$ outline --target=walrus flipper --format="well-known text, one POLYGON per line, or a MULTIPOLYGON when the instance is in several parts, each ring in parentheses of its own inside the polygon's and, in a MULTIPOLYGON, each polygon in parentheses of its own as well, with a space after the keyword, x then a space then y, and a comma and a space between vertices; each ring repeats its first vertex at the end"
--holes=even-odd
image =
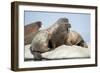
POLYGON ((32 50, 32 47, 30 47, 30 50, 34 58, 34 60, 38 61, 42 60, 41 52, 32 50))

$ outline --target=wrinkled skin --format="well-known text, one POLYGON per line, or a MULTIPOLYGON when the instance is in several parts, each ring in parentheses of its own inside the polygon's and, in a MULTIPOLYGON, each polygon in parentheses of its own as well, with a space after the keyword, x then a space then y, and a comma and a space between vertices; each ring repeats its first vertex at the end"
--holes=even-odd
POLYGON ((65 38, 64 40, 65 35, 67 35, 69 31, 69 28, 71 28, 71 24, 69 24, 69 22, 67 18, 62 18, 58 19, 58 20, 55 24, 59 25, 56 29, 56 30, 52 32, 51 39, 50 38, 49 43, 51 43, 50 48, 54 48, 53 49, 64 44, 65 38))
POLYGON ((70 31, 65 37, 65 44, 67 45, 71 45, 69 46, 75 45, 83 47, 88 48, 88 47, 86 43, 83 39, 81 35, 78 33, 74 31, 70 31))

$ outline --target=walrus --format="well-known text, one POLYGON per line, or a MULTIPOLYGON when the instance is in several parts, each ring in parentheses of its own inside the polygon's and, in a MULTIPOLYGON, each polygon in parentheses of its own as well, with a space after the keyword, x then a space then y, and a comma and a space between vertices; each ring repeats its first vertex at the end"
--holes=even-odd
POLYGON ((40 21, 35 21, 37 22, 33 22, 29 24, 24 26, 24 43, 25 45, 30 44, 31 44, 32 40, 35 35, 39 30, 40 27, 41 29, 42 22, 40 21))
POLYGON ((77 32, 75 31, 70 31, 68 32, 70 33, 66 34, 65 39, 65 44, 67 45, 71 45, 69 46, 75 45, 83 47, 88 48, 88 47, 82 36, 77 32))
POLYGON ((50 48, 48 48, 48 44, 49 36, 47 31, 44 31, 42 30, 38 32, 34 37, 31 44, 30 50, 34 57, 34 60, 42 60, 42 58, 41 53, 42 53, 46 52, 50 50, 50 48))
POLYGON ((69 22, 68 18, 59 18, 56 22, 56 23, 54 24, 59 25, 55 30, 55 31, 52 32, 51 37, 49 41, 49 47, 53 49, 64 44, 65 39, 64 38, 66 34, 67 36, 67 32, 68 34, 70 27, 71 29, 71 24, 69 22))

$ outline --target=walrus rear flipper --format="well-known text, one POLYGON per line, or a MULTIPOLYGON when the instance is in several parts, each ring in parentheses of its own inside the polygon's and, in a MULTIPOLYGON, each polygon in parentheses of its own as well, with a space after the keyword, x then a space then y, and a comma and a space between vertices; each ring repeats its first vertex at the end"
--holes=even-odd
POLYGON ((84 40, 82 40, 76 45, 81 46, 87 48, 88 48, 88 46, 84 40))

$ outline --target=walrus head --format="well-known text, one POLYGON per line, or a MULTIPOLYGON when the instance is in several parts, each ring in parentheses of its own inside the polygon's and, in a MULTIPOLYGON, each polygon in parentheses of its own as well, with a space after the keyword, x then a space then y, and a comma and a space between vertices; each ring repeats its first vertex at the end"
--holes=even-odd
POLYGON ((34 23, 37 24, 39 28, 41 27, 42 23, 41 21, 38 21, 34 23))
MULTIPOLYGON (((62 27, 67 29, 68 32, 70 27, 71 29, 71 24, 69 22, 68 18, 59 18, 56 23, 57 23, 60 27, 64 26, 62 27)), ((62 29, 63 28, 61 28, 61 29, 62 29)))
POLYGON ((41 27, 42 26, 42 22, 40 21, 36 21, 38 22, 35 22, 25 25, 24 28, 25 35, 27 35, 33 32, 34 32, 38 31, 41 27))

